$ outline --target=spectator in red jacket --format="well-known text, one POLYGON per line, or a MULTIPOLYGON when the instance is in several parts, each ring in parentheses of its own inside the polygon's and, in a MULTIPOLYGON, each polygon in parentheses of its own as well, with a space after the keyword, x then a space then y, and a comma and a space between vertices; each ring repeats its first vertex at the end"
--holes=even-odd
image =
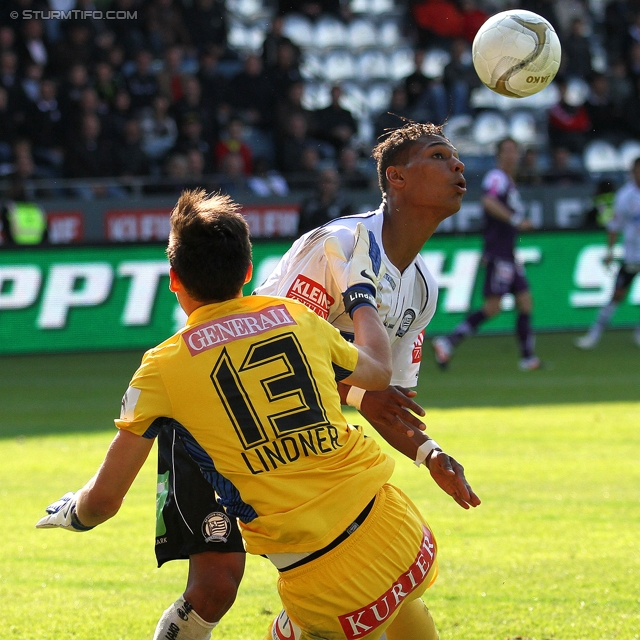
POLYGON ((244 125, 240 119, 234 118, 229 121, 226 131, 222 138, 217 144, 215 148, 215 155, 216 165, 220 171, 225 159, 230 154, 237 154, 242 158, 243 170, 243 175, 250 175, 252 172, 252 152, 250 148, 243 140, 244 130, 244 125))
POLYGON ((412 11, 414 20, 418 30, 419 44, 426 46, 440 46, 448 48, 451 40, 463 36, 464 22, 463 16, 455 3, 448 0, 424 0, 414 5, 412 11))
POLYGON ((583 101, 579 100, 567 92, 568 87, 565 79, 556 80, 560 93, 560 101, 549 110, 548 117, 548 123, 549 141, 552 148, 559 147, 565 147, 573 153, 582 153, 592 125, 583 101))

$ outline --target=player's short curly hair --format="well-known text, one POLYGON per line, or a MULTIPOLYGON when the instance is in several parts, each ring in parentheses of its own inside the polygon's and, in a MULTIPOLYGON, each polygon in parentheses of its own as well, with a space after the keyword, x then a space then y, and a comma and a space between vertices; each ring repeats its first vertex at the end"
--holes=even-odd
POLYGON ((168 246, 166 251, 169 261, 189 295, 200 302, 222 301, 235 297, 243 286, 251 260, 251 246, 247 222, 239 212, 240 206, 228 196, 218 193, 208 194, 202 189, 183 191, 170 216, 171 229, 168 246))
POLYGON ((382 140, 373 148, 372 155, 377 165, 378 181, 381 190, 384 196, 387 189, 386 170, 389 166, 407 161, 410 149, 423 138, 430 136, 440 136, 448 140, 444 134, 442 126, 431 123, 419 123, 408 120, 405 125, 384 135, 382 140))

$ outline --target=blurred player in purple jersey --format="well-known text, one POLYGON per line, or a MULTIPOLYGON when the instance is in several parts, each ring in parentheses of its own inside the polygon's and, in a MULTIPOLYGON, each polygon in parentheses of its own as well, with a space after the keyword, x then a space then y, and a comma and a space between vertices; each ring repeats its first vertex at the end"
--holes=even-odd
MULTIPOLYGON (((631 178, 616 194, 613 207, 614 213, 613 218, 607 223, 608 239, 608 247, 604 262, 608 265, 613 261, 613 249, 621 232, 624 238, 624 259, 620 267, 616 278, 614 291, 610 302, 601 308, 594 323, 586 334, 578 338, 575 343, 578 348, 586 350, 595 348, 599 342, 602 334, 620 304, 626 296, 635 278, 640 272, 640 158, 636 158, 633 164, 631 178)), ((633 338, 636 345, 640 346, 640 322, 634 331, 633 338)))
POLYGON ((518 231, 529 231, 532 227, 530 221, 524 217, 524 207, 514 181, 520 158, 520 150, 516 141, 507 137, 497 145, 497 167, 486 174, 482 184, 482 202, 485 220, 483 262, 486 267, 485 281, 483 291, 485 301, 482 308, 472 313, 447 336, 436 337, 432 343, 436 361, 443 369, 447 367, 455 348, 467 337, 475 334, 481 324, 499 314, 501 298, 509 292, 515 296, 517 312, 516 332, 521 352, 519 367, 523 372, 541 368, 541 362, 534 352, 535 340, 531 325, 532 299, 523 267, 515 260, 514 249, 518 231))

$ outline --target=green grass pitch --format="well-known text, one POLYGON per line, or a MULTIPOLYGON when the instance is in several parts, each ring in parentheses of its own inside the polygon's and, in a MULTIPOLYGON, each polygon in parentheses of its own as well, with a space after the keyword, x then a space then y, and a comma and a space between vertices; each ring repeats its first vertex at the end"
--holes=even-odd
MULTIPOLYGON (((596 352, 581 353, 573 347, 571 334, 539 335, 539 353, 552 367, 528 374, 517 372, 515 340, 509 337, 476 338, 462 345, 446 374, 438 371, 425 349, 419 399, 427 409, 428 432, 464 464, 470 481, 484 501, 478 509, 467 513, 436 488, 427 472, 398 457, 394 481, 414 499, 435 531, 439 544, 440 578, 426 596, 443 640, 631 640, 640 636, 640 350, 631 343, 630 331, 608 332, 596 352)), ((2 638, 33 640, 136 640, 151 638, 159 614, 182 592, 187 563, 174 562, 157 571, 153 554, 155 463, 152 455, 116 518, 87 534, 35 530, 34 525, 48 503, 83 484, 94 473, 114 433, 111 420, 119 410, 119 400, 140 358, 139 352, 3 358, 0 385, 0 512, 2 516, 0 563, 2 638)), ((263 558, 250 558, 237 603, 213 634, 216 639, 262 640, 268 622, 279 610, 274 569, 263 558)))

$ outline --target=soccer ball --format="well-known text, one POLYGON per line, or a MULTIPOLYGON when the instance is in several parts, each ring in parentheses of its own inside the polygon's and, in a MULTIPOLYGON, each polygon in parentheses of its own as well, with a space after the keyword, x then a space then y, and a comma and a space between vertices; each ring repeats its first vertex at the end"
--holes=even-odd
POLYGON ((559 39, 553 27, 547 20, 533 12, 522 10, 509 10, 490 17, 482 26, 475 36, 472 47, 473 64, 480 79, 488 88, 502 95, 514 98, 521 98, 535 94, 550 84, 557 72, 561 61, 561 48, 559 39))

